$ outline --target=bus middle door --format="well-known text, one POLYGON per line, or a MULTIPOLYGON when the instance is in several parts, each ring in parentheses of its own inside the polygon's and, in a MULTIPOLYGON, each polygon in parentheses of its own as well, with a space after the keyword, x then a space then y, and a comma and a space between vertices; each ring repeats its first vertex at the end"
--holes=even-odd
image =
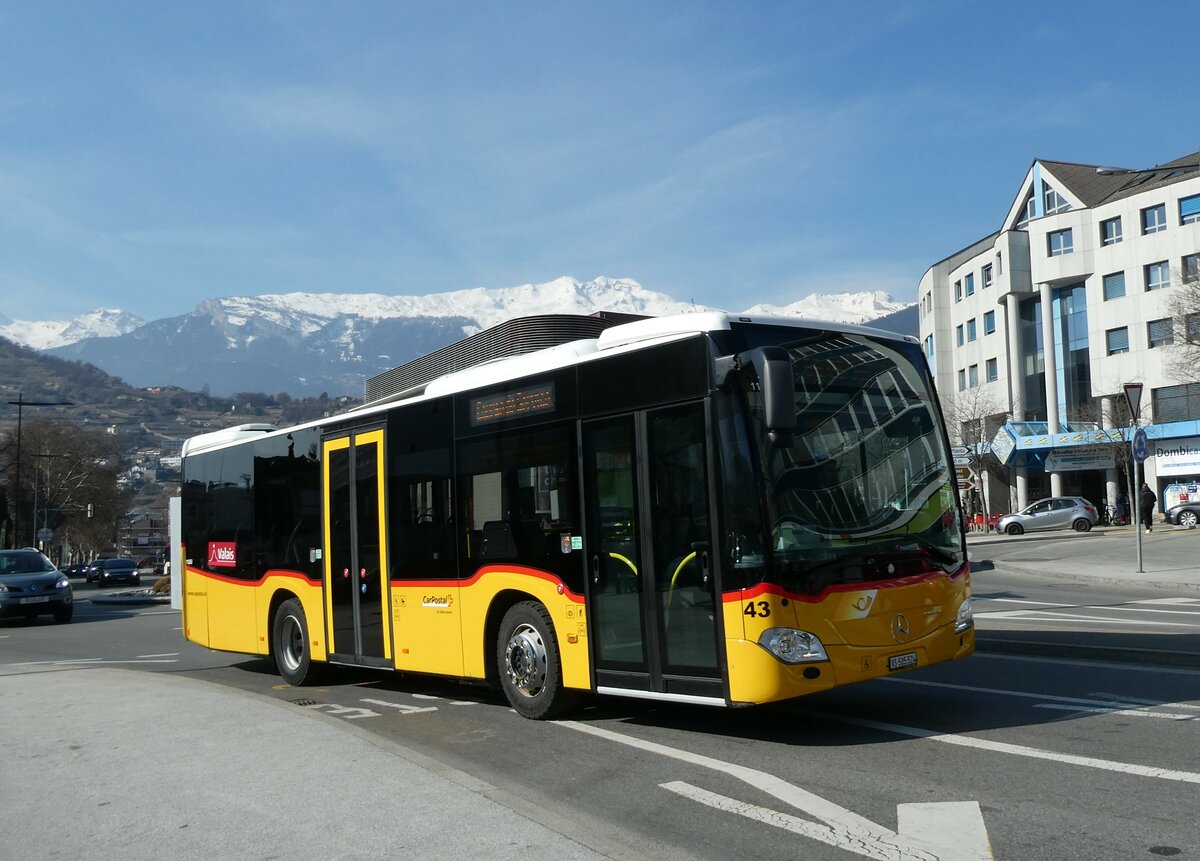
POLYGON ((358 429, 323 439, 325 599, 330 662, 385 667, 392 666, 385 518, 384 429, 358 429))
POLYGON ((703 403, 697 402, 584 422, 582 430, 585 480, 589 625, 597 689, 658 698, 724 703, 723 662, 719 648, 720 621, 710 504, 707 414, 703 403))

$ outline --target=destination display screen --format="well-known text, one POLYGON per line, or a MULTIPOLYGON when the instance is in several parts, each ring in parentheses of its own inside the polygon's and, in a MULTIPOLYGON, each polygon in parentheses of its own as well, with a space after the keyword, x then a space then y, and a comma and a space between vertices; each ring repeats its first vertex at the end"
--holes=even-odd
POLYGON ((544 384, 526 387, 488 396, 471 399, 469 416, 472 427, 554 411, 556 405, 554 383, 550 382, 544 384))

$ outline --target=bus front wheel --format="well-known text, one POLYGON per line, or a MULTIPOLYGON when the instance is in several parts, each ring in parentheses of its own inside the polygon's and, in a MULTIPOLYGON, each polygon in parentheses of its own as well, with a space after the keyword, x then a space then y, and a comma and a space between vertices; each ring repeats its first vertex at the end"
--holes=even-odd
POLYGON ((307 623, 303 609, 299 601, 293 598, 281 603, 275 613, 272 626, 272 651, 279 674, 289 685, 300 686, 313 681, 317 670, 310 657, 307 623))
POLYGON ((520 715, 532 719, 552 718, 570 706, 575 697, 563 688, 560 658, 552 621, 546 608, 538 602, 526 601, 512 606, 504 616, 499 629, 496 657, 498 673, 506 698, 520 715))

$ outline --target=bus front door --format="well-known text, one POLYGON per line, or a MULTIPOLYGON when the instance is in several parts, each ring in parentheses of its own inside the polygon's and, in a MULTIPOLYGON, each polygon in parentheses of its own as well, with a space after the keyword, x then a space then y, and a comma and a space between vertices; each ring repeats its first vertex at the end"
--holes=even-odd
POLYGON ((588 574, 589 633, 598 691, 609 689, 674 699, 724 702, 723 662, 718 645, 720 633, 710 504, 707 412, 699 402, 585 422, 583 428, 588 574))
POLYGON ((324 578, 328 648, 331 662, 391 667, 389 587, 386 568, 384 430, 376 427, 324 438, 323 443, 324 504, 324 578))

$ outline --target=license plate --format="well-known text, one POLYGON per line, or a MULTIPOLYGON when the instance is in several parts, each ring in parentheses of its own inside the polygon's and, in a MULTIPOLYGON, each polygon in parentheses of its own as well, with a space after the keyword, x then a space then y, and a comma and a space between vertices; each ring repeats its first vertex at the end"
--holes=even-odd
POLYGON ((49 596, 38 596, 36 597, 27 597, 19 599, 21 604, 25 604, 44 603, 49 602, 50 598, 49 596))
POLYGON ((888 667, 889 671, 909 668, 917 666, 918 661, 917 652, 912 652, 893 656, 888 659, 888 667))

